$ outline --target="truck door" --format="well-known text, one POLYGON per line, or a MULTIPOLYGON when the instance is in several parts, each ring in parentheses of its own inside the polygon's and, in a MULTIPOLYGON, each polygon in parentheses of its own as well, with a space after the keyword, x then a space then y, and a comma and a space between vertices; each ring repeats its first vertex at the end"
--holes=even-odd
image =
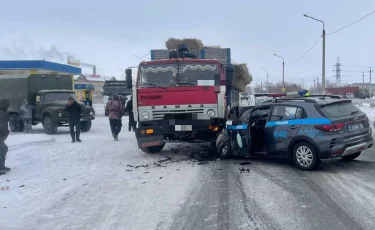
POLYGON ((288 148, 289 144, 296 135, 301 127, 302 123, 302 119, 304 115, 304 110, 300 107, 293 106, 287 105, 275 105, 272 110, 265 128, 265 135, 266 145, 267 151, 269 155, 275 155, 283 153, 287 153, 288 148))
POLYGON ((34 116, 37 121, 41 121, 42 117, 42 112, 44 108, 43 103, 43 98, 44 100, 43 96, 45 95, 37 93, 35 104, 34 116))
POLYGON ((240 117, 235 124, 227 127, 231 134, 231 145, 233 149, 235 155, 248 156, 250 155, 250 152, 251 142, 249 122, 252 109, 248 109, 240 115, 240 117))

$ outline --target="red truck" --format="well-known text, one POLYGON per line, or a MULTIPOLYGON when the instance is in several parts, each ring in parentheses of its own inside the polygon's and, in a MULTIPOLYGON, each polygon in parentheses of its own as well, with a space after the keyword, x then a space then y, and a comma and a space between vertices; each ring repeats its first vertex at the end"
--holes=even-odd
POLYGON ((132 69, 126 69, 126 80, 128 88, 132 88, 134 117, 138 123, 135 132, 139 148, 148 153, 156 153, 161 151, 167 142, 209 142, 214 143, 216 137, 225 125, 228 112, 231 106, 238 104, 238 92, 231 89, 231 80, 233 76, 233 69, 230 63, 230 49, 215 48, 203 49, 196 53, 189 53, 186 45, 179 45, 177 50, 151 50, 151 61, 139 63, 136 86, 132 86, 132 69))

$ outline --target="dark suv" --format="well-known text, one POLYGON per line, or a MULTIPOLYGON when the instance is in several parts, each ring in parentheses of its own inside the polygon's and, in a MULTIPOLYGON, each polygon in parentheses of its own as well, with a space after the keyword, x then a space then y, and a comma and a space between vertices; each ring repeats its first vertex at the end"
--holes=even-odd
POLYGON ((284 99, 269 100, 259 105, 242 112, 239 118, 234 121, 228 121, 226 129, 217 139, 216 144, 221 158, 227 158, 230 154, 248 156, 264 155, 282 158, 292 158, 296 166, 304 170, 313 170, 317 168, 321 159, 340 157, 345 160, 352 160, 358 157, 362 151, 372 146, 373 142, 372 133, 367 116, 362 111, 352 104, 351 100, 340 99, 336 96, 329 96, 315 95, 307 98, 303 97, 284 99))

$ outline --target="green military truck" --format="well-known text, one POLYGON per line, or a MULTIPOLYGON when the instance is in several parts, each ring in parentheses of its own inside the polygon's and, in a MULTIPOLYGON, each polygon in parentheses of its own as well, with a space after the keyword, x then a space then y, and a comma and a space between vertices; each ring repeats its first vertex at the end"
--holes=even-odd
MULTIPOLYGON (((70 96, 75 97, 75 92, 73 89, 73 74, 77 74, 77 68, 80 75, 80 69, 75 67, 43 61, 0 61, 0 97, 4 97, 10 99, 11 107, 7 110, 10 115, 9 122, 9 127, 12 132, 20 132, 24 130, 24 126, 19 116, 20 108, 26 98, 30 105, 34 105, 33 114, 33 125, 42 124, 46 134, 55 134, 58 127, 64 126, 68 126, 68 114, 64 109, 68 102, 70 96), (38 66, 34 62, 42 63, 38 66), (17 70, 15 66, 21 66, 17 70), (32 70, 25 70, 27 68, 32 70)), ((95 118, 95 112, 93 108, 81 102, 79 102, 82 107, 81 124, 81 132, 88 132, 91 128, 92 122, 95 118)))

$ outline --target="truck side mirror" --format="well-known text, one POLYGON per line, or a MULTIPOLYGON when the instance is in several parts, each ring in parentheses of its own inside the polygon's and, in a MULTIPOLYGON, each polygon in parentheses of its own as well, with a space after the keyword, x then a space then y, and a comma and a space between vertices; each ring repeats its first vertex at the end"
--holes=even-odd
POLYGON ((132 88, 132 69, 127 69, 125 70, 126 78, 126 87, 130 89, 132 88))

